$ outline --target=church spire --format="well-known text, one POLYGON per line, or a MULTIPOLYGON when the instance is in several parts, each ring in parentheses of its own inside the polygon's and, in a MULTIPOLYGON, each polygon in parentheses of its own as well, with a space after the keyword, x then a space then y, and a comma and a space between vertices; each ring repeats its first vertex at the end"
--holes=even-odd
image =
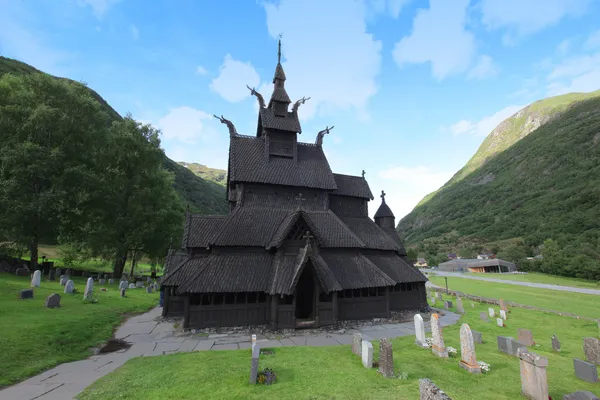
POLYGON ((278 61, 273 80, 274 88, 268 107, 277 116, 283 117, 287 116, 288 111, 288 107, 291 102, 285 88, 285 82, 286 78, 285 73, 281 64, 281 39, 279 39, 278 46, 278 61))
POLYGON ((383 228, 395 228, 395 217, 389 206, 386 203, 385 198, 386 194, 382 189, 381 196, 382 202, 380 206, 374 216, 375 221, 377 225, 383 228))

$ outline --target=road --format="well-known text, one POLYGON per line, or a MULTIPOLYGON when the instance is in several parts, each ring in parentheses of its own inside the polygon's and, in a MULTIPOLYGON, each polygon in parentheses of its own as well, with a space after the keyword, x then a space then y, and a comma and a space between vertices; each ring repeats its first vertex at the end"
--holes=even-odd
POLYGON ((433 272, 438 276, 457 277, 463 279, 469 279, 499 283, 543 289, 571 292, 594 295, 600 296, 600 290, 594 289, 579 288, 573 287, 549 284, 516 281, 493 278, 482 277, 458 273, 437 271, 430 271, 433 272))

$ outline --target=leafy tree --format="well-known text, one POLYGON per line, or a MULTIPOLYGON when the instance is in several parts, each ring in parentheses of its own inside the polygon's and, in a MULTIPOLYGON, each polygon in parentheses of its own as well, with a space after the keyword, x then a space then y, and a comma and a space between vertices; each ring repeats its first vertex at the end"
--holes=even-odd
POLYGON ((113 123, 108 138, 108 145, 102 155, 104 173, 102 177, 101 190, 96 193, 102 205, 96 209, 93 224, 87 226, 86 243, 96 254, 114 260, 113 272, 119 276, 123 271, 130 252, 135 252, 137 258, 142 252, 151 258, 163 256, 172 240, 178 240, 183 222, 183 209, 173 186, 173 176, 163 168, 164 153, 160 147, 159 131, 148 125, 142 125, 128 116, 124 120, 113 123))
POLYGON ((407 257, 410 263, 412 264, 416 263, 418 257, 418 253, 416 249, 410 248, 407 251, 407 257))
POLYGON ((74 224, 81 223, 88 213, 90 185, 93 181, 96 150, 102 147, 99 143, 106 135, 109 125, 108 116, 84 86, 63 80, 58 80, 48 75, 36 74, 17 76, 7 74, 0 77, 0 230, 17 243, 28 246, 32 264, 37 264, 39 239, 62 233, 66 234, 74 228, 74 224))
POLYGON ((497 257, 504 260, 512 262, 518 262, 527 258, 527 253, 526 248, 521 245, 515 244, 511 244, 500 250, 497 254, 497 257))

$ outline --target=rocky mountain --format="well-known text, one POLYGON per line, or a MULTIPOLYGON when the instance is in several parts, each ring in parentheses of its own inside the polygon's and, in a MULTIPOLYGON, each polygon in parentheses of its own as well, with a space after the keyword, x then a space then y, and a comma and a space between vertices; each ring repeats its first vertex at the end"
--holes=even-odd
POLYGON ((531 104, 504 121, 489 134, 473 157, 441 188, 425 197, 414 210, 400 221, 397 228, 408 244, 414 246, 421 243, 445 242, 449 248, 477 244, 481 249, 487 242, 520 244, 528 255, 533 255, 547 239, 558 240, 561 249, 570 249, 571 254, 581 254, 581 246, 591 246, 590 262, 600 262, 600 201, 600 91, 589 93, 574 93, 545 99, 531 104))
MULTIPOLYGON (((226 202, 224 185, 218 183, 213 179, 205 179, 165 156, 165 168, 174 174, 175 180, 175 187, 180 196, 181 200, 185 205, 189 204, 191 211, 204 214, 224 214, 229 210, 226 202)), ((32 66, 16 60, 0 56, 0 76, 7 73, 17 74, 43 73, 32 66)), ((103 106, 109 115, 116 119, 122 118, 101 96, 92 89, 88 88, 94 98, 98 100, 103 106)), ((66 79, 75 84, 83 84, 66 78, 54 77, 57 79, 66 79)))
POLYGON ((178 162, 178 164, 192 171, 195 175, 205 180, 213 182, 226 187, 227 179, 227 172, 226 170, 211 168, 199 163, 178 162))

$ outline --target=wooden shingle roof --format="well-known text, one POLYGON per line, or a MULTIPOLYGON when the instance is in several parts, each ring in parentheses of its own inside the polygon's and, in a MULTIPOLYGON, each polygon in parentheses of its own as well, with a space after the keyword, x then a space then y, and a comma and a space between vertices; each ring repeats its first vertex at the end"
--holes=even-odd
POLYGON ((359 237, 365 244, 364 248, 383 250, 393 250, 398 251, 402 250, 398 244, 391 238, 376 224, 369 217, 341 217, 342 222, 359 237))
POLYGON ((332 194, 336 195, 356 197, 368 199, 373 200, 374 198, 367 181, 364 178, 357 176, 346 175, 334 173, 334 178, 337 186, 337 190, 333 191, 332 194))
POLYGON ((189 221, 189 227, 183 242, 186 243, 186 247, 193 248, 197 248, 201 247, 205 248, 209 246, 210 240, 215 232, 219 231, 224 224, 228 216, 206 216, 192 215, 189 221))
POLYGON ((337 188, 331 169, 321 148, 313 144, 297 143, 297 162, 290 158, 280 157, 272 157, 268 160, 265 154, 265 146, 264 139, 244 136, 231 137, 230 143, 229 164, 229 173, 228 178, 229 182, 246 182, 272 184, 333 190, 337 188))
POLYGON ((401 257, 395 254, 391 253, 390 254, 366 255, 366 257, 382 271, 397 283, 420 282, 424 282, 428 280, 417 268, 410 264, 410 263, 406 257, 401 257))
POLYGON ((259 125, 267 129, 271 129, 292 132, 301 133, 302 131, 300 123, 297 115, 291 112, 287 112, 287 115, 284 117, 274 115, 273 111, 268 108, 261 108, 259 112, 259 125))
POLYGON ((375 287, 382 287, 395 285, 395 281, 363 255, 357 252, 355 253, 331 253, 321 252, 320 254, 325 263, 327 264, 335 277, 343 289, 353 289, 375 287))

